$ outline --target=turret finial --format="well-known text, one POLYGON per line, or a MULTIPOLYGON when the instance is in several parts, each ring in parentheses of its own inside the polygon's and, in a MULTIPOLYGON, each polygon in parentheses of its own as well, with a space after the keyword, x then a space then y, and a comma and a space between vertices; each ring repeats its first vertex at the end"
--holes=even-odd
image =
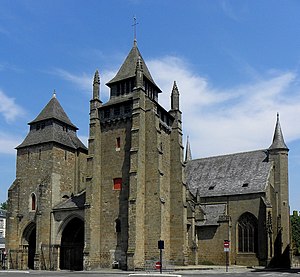
POLYGON ((53 93, 52 98, 56 98, 56 90, 54 89, 53 93))
POLYGON ((94 75, 93 88, 93 99, 99 99, 100 91, 100 78, 98 69, 97 69, 94 75))
POLYGON ((179 110, 179 91, 177 86, 176 81, 174 81, 171 95, 171 109, 174 110, 179 110))
POLYGON ((192 160, 192 156, 191 151, 189 140, 189 136, 187 136, 186 150, 185 159, 185 163, 191 160, 192 160))

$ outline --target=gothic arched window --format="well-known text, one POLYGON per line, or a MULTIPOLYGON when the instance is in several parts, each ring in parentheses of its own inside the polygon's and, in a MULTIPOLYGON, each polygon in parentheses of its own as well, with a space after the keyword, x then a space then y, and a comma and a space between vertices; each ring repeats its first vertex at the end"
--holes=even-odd
POLYGON ((249 213, 243 213, 245 214, 241 215, 238 221, 238 251, 242 253, 253 253, 257 252, 257 220, 253 214, 249 213))

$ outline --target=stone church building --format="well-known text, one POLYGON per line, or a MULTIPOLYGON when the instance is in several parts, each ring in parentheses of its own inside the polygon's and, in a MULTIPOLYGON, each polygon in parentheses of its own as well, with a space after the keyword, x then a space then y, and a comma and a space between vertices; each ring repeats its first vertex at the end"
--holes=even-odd
POLYGON ((244 265, 289 266, 289 245, 290 241, 288 185, 288 149, 284 141, 278 116, 272 144, 269 148, 248 152, 192 160, 189 142, 187 142, 185 160, 182 139, 182 114, 180 110, 179 91, 175 81, 171 93, 171 108, 169 112, 159 104, 160 89, 153 79, 134 40, 134 45, 114 78, 106 84, 110 89, 110 98, 105 104, 101 100, 99 71, 94 74, 93 90, 90 106, 89 140, 87 148, 77 137, 77 128, 71 121, 54 95, 37 117, 29 123, 30 129, 24 140, 17 148, 16 178, 8 192, 7 230, 6 234, 9 269, 51 269, 89 270, 116 267, 130 270, 144 267, 149 263, 159 260, 158 240, 164 240, 163 256, 165 263, 177 265, 195 265, 203 263, 225 264, 224 240, 229 240, 228 257, 230 264, 244 265))

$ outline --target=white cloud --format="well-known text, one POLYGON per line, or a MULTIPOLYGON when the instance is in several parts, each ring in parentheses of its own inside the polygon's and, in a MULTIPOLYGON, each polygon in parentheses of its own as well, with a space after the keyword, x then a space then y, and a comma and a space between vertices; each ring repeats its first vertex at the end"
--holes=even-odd
POLYGON ((152 73, 154 79, 163 91, 158 100, 169 110, 170 97, 173 81, 176 80, 181 96, 181 109, 183 113, 183 127, 185 134, 190 136, 193 158, 235 152, 267 148, 271 144, 277 112, 281 113, 281 124, 286 142, 300 138, 300 129, 294 127, 295 118, 300 117, 300 100, 299 93, 293 93, 300 90, 297 84, 298 76, 292 72, 278 72, 247 84, 241 84, 230 89, 217 89, 205 78, 192 72, 187 62, 175 57, 164 57, 166 58, 152 60, 147 63, 152 73))
POLYGON ((15 99, 13 98, 8 97, 4 92, 0 90, 0 112, 7 122, 11 122, 15 120, 17 117, 21 116, 25 113, 23 109, 20 106, 15 103, 15 99))
POLYGON ((89 91, 91 89, 92 79, 93 81, 92 76, 89 75, 85 73, 80 74, 82 75, 77 75, 69 72, 63 69, 57 68, 52 72, 56 75, 62 79, 69 81, 77 86, 81 89, 89 91))
MULTIPOLYGON (((93 81, 94 73, 92 74, 82 73, 78 75, 75 74, 65 70, 57 68, 51 73, 53 73, 58 76, 62 79, 68 81, 72 83, 76 86, 78 87, 86 93, 91 96, 92 95, 93 81)), ((101 71, 99 72, 100 76, 100 85, 101 93, 100 97, 102 101, 106 101, 109 97, 109 90, 105 83, 112 79, 116 73, 116 71, 101 71)))
POLYGON ((3 154, 11 154, 15 155, 16 154, 16 150, 14 148, 21 143, 22 139, 21 139, 10 134, 5 133, 1 131, 0 132, 0 153, 3 154))

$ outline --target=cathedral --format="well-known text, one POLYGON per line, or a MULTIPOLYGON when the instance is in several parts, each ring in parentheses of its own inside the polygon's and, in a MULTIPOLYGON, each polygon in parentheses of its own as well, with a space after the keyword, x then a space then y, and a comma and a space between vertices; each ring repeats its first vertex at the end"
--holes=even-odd
POLYGON ((101 100, 99 71, 95 72, 89 112, 89 139, 87 148, 77 137, 77 128, 64 111, 55 94, 33 121, 29 122, 29 132, 21 144, 17 146, 16 178, 8 192, 8 204, 6 238, 9 269, 72 270, 92 270, 102 268, 117 268, 125 270, 143 269, 147 265, 157 263, 162 247, 164 264, 175 265, 224 264, 226 259, 229 264, 289 267, 289 247, 290 241, 288 183, 288 148, 285 143, 278 114, 271 146, 265 149, 198 159, 192 159, 190 143, 183 147, 182 136, 182 117, 179 90, 175 81, 171 89, 171 110, 167 110, 159 104, 159 94, 164 93, 155 82, 134 40, 133 47, 114 78, 106 84, 110 90, 110 98, 105 104, 101 100))

